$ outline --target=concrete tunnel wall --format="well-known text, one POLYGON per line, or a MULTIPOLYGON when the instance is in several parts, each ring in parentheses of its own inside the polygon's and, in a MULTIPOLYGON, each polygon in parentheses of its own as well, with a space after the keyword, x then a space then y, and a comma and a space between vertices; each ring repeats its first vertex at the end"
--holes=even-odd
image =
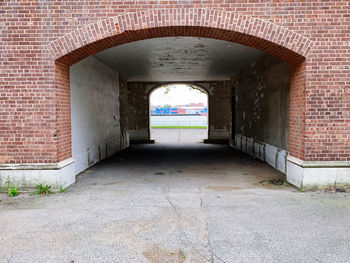
POLYGON ((284 173, 286 173, 286 158, 288 154, 289 146, 289 98, 290 68, 289 64, 271 56, 264 56, 259 60, 250 64, 247 68, 235 75, 232 79, 234 87, 234 97, 236 104, 234 123, 235 129, 235 134, 233 143, 236 148, 262 160, 284 173))
POLYGON ((92 56, 77 63, 70 67, 71 110, 72 136, 72 156, 75 162, 75 173, 76 175, 95 163, 128 146, 128 137, 125 131, 125 116, 121 116, 121 110, 125 104, 126 99, 123 91, 126 87, 124 81, 119 78, 118 72, 113 69, 92 56))
MULTIPOLYGON (((225 140, 228 142, 230 138, 231 120, 231 101, 232 97, 231 93, 232 87, 232 81, 227 81, 184 82, 184 83, 196 85, 206 90, 209 97, 208 140, 213 142, 221 140, 225 140)), ((137 141, 146 141, 150 139, 149 122, 149 93, 156 88, 166 84, 163 82, 128 82, 128 132, 130 136, 130 140, 137 141)))

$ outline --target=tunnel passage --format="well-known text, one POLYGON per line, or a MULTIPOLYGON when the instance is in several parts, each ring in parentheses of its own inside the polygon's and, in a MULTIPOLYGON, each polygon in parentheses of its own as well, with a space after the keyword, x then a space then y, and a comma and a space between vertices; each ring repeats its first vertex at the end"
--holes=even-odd
POLYGON ((76 162, 76 174, 95 163, 129 146, 129 142, 150 142, 149 97, 153 90, 168 84, 187 83, 201 88, 207 93, 209 102, 208 143, 225 143, 267 162, 281 171, 285 173, 285 160, 289 147, 289 100, 290 68, 289 64, 255 49, 227 41, 194 37, 166 37, 143 40, 113 47, 82 60, 70 67, 70 78, 72 121, 72 155, 76 162))
MULTIPOLYGON (((116 67, 121 59, 113 60, 108 62, 99 56, 99 52, 107 52, 115 48, 128 47, 154 39, 180 38, 207 39, 223 43, 222 48, 213 50, 225 55, 221 59, 215 51, 207 62, 219 61, 219 64, 211 63, 201 63, 199 68, 192 65, 183 68, 199 73, 194 81, 202 80, 215 95, 217 108, 226 107, 230 100, 229 111, 217 117, 221 120, 230 116, 230 124, 215 126, 215 133, 228 139, 233 147, 238 147, 237 141, 240 141, 240 149, 260 158, 270 164, 280 164, 280 154, 293 169, 290 177, 293 184, 300 186, 303 180, 302 173, 303 169, 300 165, 306 157, 311 157, 306 149, 305 118, 306 99, 305 95, 306 75, 310 68, 307 59, 314 43, 309 39, 284 27, 262 20, 257 21, 249 17, 231 12, 214 11, 219 16, 235 23, 222 23, 218 20, 212 18, 213 10, 184 8, 177 10, 164 9, 155 11, 149 10, 122 15, 95 23, 71 32, 64 36, 57 39, 46 46, 54 62, 55 76, 54 80, 57 97, 56 112, 56 125, 57 131, 54 139, 57 162, 69 162, 69 169, 74 169, 72 150, 74 146, 72 130, 71 103, 75 99, 70 97, 70 67, 79 66, 79 62, 88 57, 92 60, 97 60, 119 73, 119 87, 123 87, 116 91, 119 96, 119 115, 113 114, 114 126, 120 125, 120 134, 116 136, 116 140, 110 139, 100 140, 80 148, 85 150, 79 154, 85 157, 84 166, 88 166, 118 150, 128 147, 130 141, 129 132, 129 113, 127 108, 130 103, 129 98, 132 97, 129 88, 131 82, 138 83, 136 90, 142 99, 134 102, 140 105, 144 103, 147 97, 143 87, 151 81, 168 82, 168 80, 158 78, 154 80, 149 77, 158 72, 152 71, 152 56, 158 52, 151 52, 144 62, 147 70, 140 75, 146 78, 134 78, 137 74, 126 74, 122 72, 124 67, 116 67), (287 152, 275 146, 269 148, 268 143, 260 142, 252 138, 248 138, 241 134, 241 140, 236 140, 239 135, 234 134, 237 126, 236 119, 232 117, 237 108, 237 96, 232 100, 234 92, 232 78, 255 60, 248 61, 247 58, 252 58, 246 50, 258 52, 263 56, 273 56, 290 65, 290 106, 289 153, 291 157, 286 158, 287 152), (223 65, 231 72, 234 64, 242 67, 233 72, 231 76, 219 73, 215 69, 223 65), (240 52, 226 53, 233 46, 242 48, 240 52), (269 162, 267 156, 275 156, 275 162, 269 162), (222 88, 232 90, 229 96, 222 88), (229 60, 236 56, 236 64, 229 60), (90 148, 94 148, 95 153, 89 153, 90 148), (221 76, 219 80, 214 80, 214 78, 221 76), (101 144, 106 146, 101 150, 101 144), (192 16, 195 12, 199 16, 192 16), (245 58, 240 61, 238 57, 245 58)), ((171 82, 184 81, 181 76, 195 76, 196 74, 187 75, 184 71, 176 74, 178 68, 174 62, 173 57, 185 65, 190 57, 187 53, 178 51, 179 56, 172 55, 169 59, 164 59, 170 74, 161 74, 173 78, 171 82)), ((143 115, 147 114, 147 110, 138 110, 137 114, 143 115)), ((162 50, 167 54, 169 46, 165 46, 162 50)), ((74 177, 70 176, 69 183, 74 182, 74 177)), ((144 53, 133 55, 141 58, 144 53)), ((202 49, 201 43, 195 48, 202 49)), ((133 62, 131 54, 128 61, 133 62)), ((205 49, 210 50, 210 47, 204 45, 205 49)), ((143 63, 136 61, 135 66, 143 63)), ((88 133, 94 133, 91 128, 88 133)), ((152 46, 151 50, 155 48, 159 46, 152 46)), ((113 57, 110 53, 107 58, 113 57)))
POLYGON ((210 113, 208 106, 209 99, 208 92, 204 89, 197 85, 182 83, 170 84, 162 85, 155 88, 150 92, 148 97, 149 105, 149 124, 150 138, 156 142, 154 143, 202 143, 203 141, 208 139, 208 110, 210 113))

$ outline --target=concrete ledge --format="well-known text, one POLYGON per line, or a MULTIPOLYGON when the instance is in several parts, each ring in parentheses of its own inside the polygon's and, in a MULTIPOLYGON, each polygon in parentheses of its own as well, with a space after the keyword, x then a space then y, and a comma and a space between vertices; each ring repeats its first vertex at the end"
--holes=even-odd
POLYGON ((295 157, 289 156, 288 159, 288 161, 295 164, 305 168, 308 167, 308 168, 327 167, 335 168, 336 167, 350 167, 350 162, 344 161, 303 161, 295 157))
POLYGON ((350 162, 346 162, 328 161, 321 162, 317 161, 313 162, 308 161, 304 161, 292 156, 287 156, 287 181, 299 188, 308 189, 320 189, 325 188, 329 186, 350 186, 350 162))
POLYGON ((50 185, 54 188, 65 187, 69 186, 75 182, 75 164, 73 158, 70 158, 65 160, 58 163, 46 164, 8 164, 0 166, 0 187, 6 186, 6 182, 10 181, 17 187, 22 189, 33 188, 39 183, 50 185))
POLYGON ((0 164, 0 170, 44 170, 61 169, 68 165, 75 162, 73 158, 69 158, 67 159, 62 161, 58 163, 50 163, 40 164, 42 163, 36 164, 0 164))

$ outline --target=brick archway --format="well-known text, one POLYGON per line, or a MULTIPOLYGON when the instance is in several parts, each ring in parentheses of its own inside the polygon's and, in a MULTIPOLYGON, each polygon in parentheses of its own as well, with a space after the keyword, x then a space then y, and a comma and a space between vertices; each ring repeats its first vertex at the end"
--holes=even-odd
POLYGON ((114 46, 145 39, 175 36, 187 36, 211 38, 233 42, 255 48, 287 62, 291 65, 290 110, 290 151, 291 155, 304 160, 305 120, 305 61, 314 44, 311 40, 288 29, 267 21, 231 12, 227 12, 209 9, 193 9, 186 8, 182 9, 170 9, 148 10, 133 13, 129 13, 106 19, 79 29, 59 38, 46 46, 55 64, 55 84, 58 96, 57 103, 57 160, 61 161, 71 157, 71 139, 69 85, 69 66, 89 56, 114 46))
POLYGON ((54 60, 61 62, 67 65, 71 65, 84 58, 111 47, 139 40, 161 37, 180 36, 187 36, 211 38, 229 41, 252 47, 291 63, 301 62, 308 54, 313 46, 313 42, 309 39, 286 28, 267 21, 235 13, 209 9, 188 9, 170 9, 148 10, 120 15, 96 22, 67 34, 48 44, 47 47, 54 60))

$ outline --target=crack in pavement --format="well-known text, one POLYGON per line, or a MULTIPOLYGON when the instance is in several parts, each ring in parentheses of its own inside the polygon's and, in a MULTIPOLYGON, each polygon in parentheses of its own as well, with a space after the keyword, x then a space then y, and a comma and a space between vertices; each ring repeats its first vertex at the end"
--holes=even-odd
MULTIPOLYGON (((216 258, 223 263, 227 263, 218 256, 214 253, 214 250, 210 241, 210 234, 209 225, 207 219, 205 219, 206 229, 206 230, 208 234, 208 239, 207 241, 209 245, 211 254, 211 262, 214 263, 214 257, 216 258)), ((200 187, 199 187, 200 203, 201 210, 204 215, 206 214, 204 213, 203 212, 203 202, 202 191, 200 187)), ((206 215, 205 218, 207 218, 206 215)))
MULTIPOLYGON (((166 199, 173 209, 177 219, 177 223, 182 234, 182 235, 186 240, 188 244, 192 244, 192 243, 186 234, 183 228, 181 215, 180 214, 177 208, 170 199, 169 197, 169 193, 171 177, 171 172, 169 175, 168 182, 167 186, 164 189, 164 195, 166 199)), ((201 256, 209 262, 211 263, 215 262, 213 260, 213 255, 208 261, 207 257, 196 248, 193 245, 192 248, 197 254, 201 256)), ((212 250, 210 243, 209 242, 209 246, 211 249, 212 250)))
MULTIPOLYGON (((208 234, 207 242, 208 242, 210 250, 211 256, 211 262, 214 263, 214 253, 213 248, 210 241, 210 236, 209 225, 207 219, 206 219, 205 220, 206 230, 208 234)), ((203 204, 202 191, 200 187, 197 189, 199 189, 200 203, 200 207, 203 214, 203 204)), ((206 215, 205 217, 206 218, 206 215)))

